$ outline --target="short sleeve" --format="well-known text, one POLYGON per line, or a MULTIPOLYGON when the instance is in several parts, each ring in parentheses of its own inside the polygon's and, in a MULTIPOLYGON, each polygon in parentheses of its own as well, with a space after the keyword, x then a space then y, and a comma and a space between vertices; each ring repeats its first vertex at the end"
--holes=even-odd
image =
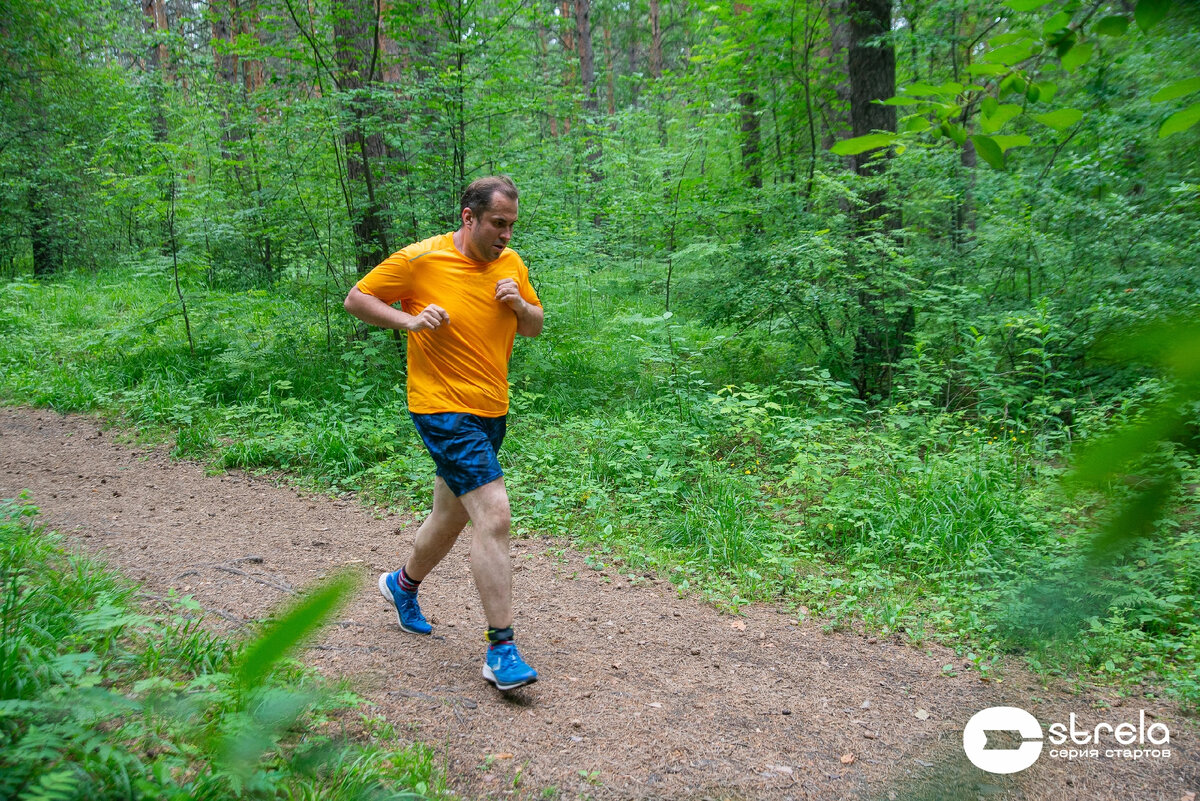
POLYGON ((522 298, 527 302, 542 307, 540 300, 530 281, 528 268, 522 260, 519 265, 518 272, 518 288, 522 298))
POLYGON ((406 249, 393 254, 357 282, 356 286, 362 293, 373 296, 390 305, 412 296, 412 269, 406 249))

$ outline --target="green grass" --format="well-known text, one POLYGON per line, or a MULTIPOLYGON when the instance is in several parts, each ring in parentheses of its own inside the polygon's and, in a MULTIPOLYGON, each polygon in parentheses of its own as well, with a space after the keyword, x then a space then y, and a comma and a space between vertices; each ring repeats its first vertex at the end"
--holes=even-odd
POLYGON ((264 635, 240 647, 200 627, 192 600, 178 597, 172 614, 159 618, 138 611, 135 587, 96 562, 65 550, 58 536, 38 525, 35 508, 21 500, 0 502, 0 760, 0 797, 26 799, 225 799, 229 798, 392 799, 445 796, 432 751, 420 745, 404 747, 366 734, 352 741, 339 731, 369 714, 363 702, 347 691, 328 687, 298 665, 279 662, 302 632, 324 618, 313 604, 332 603, 345 589, 334 584, 306 597, 301 609, 274 620, 264 635))
MULTIPOLYGON (((544 336, 518 342, 511 372, 513 413, 502 459, 510 483, 517 533, 566 536, 614 571, 660 570, 680 588, 733 611, 747 602, 765 602, 814 615, 830 627, 853 627, 947 642, 983 665, 1002 652, 1020 652, 1045 673, 1071 672, 1108 684, 1164 683, 1185 705, 1200 703, 1197 598, 1200 594, 1195 516, 1174 515, 1134 553, 1086 578, 1086 593, 1064 586, 1060 595, 1088 613, 1061 631, 1023 625, 1015 613, 1045 575, 1075 575, 1098 496, 1068 497, 1058 487, 1068 443, 1057 403, 1031 403, 1016 420, 999 403, 949 412, 918 396, 867 411, 850 388, 819 369, 795 364, 778 376, 780 353, 766 339, 736 341, 697 322, 655 312, 657 301, 615 272, 611 293, 599 278, 544 280, 538 288, 551 312, 544 336), (732 357, 766 353, 751 365, 732 357)), ((319 288, 299 283, 241 293, 194 289, 190 294, 198 355, 190 357, 168 281, 131 272, 102 278, 72 273, 47 284, 13 282, 0 286, 0 395, 5 401, 100 413, 151 438, 172 441, 175 454, 223 467, 287 471, 299 481, 334 492, 355 491, 374 502, 427 510, 432 469, 405 412, 403 346, 384 332, 359 333, 340 309, 326 327, 319 288)), ((1077 402, 1072 436, 1101 425, 1114 406, 1077 402)), ((1179 508, 1193 508, 1196 467, 1191 455, 1175 455, 1186 478, 1179 508)), ((1135 410, 1160 392, 1151 380, 1131 389, 1121 407, 1135 410)), ((1024 396, 997 383, 991 398, 1024 396)))

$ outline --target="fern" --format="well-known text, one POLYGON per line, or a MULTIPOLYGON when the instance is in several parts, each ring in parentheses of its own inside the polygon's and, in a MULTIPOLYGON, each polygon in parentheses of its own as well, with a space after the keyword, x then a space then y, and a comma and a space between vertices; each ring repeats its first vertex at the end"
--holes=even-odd
POLYGON ((20 801, 69 801, 78 797, 81 784, 80 778, 73 770, 61 769, 50 773, 43 774, 36 785, 25 790, 19 797, 20 801))

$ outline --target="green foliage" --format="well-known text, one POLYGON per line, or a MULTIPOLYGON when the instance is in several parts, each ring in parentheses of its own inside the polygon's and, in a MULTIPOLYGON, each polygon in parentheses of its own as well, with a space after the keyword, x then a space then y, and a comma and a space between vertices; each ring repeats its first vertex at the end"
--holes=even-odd
MULTIPOLYGON (((897 134, 877 133, 838 143, 830 151, 844 156, 891 144, 900 155, 931 131, 962 146, 974 121, 982 134, 969 136, 977 155, 995 170, 1006 170, 1005 146, 1000 146, 992 136, 1011 121, 1029 117, 1063 135, 1069 135, 1089 116, 1077 108, 1059 107, 1054 99, 1060 84, 1092 68, 1100 77, 1108 67, 1095 62, 1119 62, 1147 36, 1159 35, 1161 23, 1175 7, 1181 16, 1190 16, 1190 8, 1164 0, 1141 0, 1132 14, 1140 34, 1131 33, 1127 12, 1096 16, 1105 3, 1087 7, 1073 0, 1057 2, 1009 2, 986 32, 991 34, 981 52, 963 52, 967 72, 976 82, 963 83, 957 78, 939 85, 922 80, 899 85, 896 96, 882 101, 887 104, 904 106, 909 113, 897 134)), ((1172 113, 1158 128, 1159 139, 1187 130, 1200 121, 1200 103, 1172 113)), ((1195 92, 1195 78, 1175 80, 1152 94, 1151 102, 1166 102, 1195 92)), ((1044 132, 1033 130, 1031 136, 1007 141, 1008 146, 1039 144, 1044 132)), ((972 51, 979 46, 979 39, 968 37, 972 51)))
POLYGON ((281 680, 267 671, 321 619, 321 613, 347 594, 347 579, 336 579, 306 596, 238 654, 236 647, 201 628, 191 598, 176 599, 169 618, 158 619, 136 612, 134 590, 100 565, 63 551, 57 536, 37 525, 35 508, 20 500, 0 504, 0 581, 4 593, 0 625, 0 796, 21 799, 184 798, 413 798, 441 794, 430 753, 421 747, 389 752, 373 742, 354 744, 326 733, 330 716, 343 716, 353 700, 312 688, 309 678, 281 680))
MULTIPOLYGON (((1189 481, 1191 421, 1164 364, 1098 361, 1094 346, 1106 333, 1193 308, 1199 287, 1200 197, 1195 136, 1197 17, 1191 4, 1146 0, 1135 4, 1019 1, 968 8, 945 2, 897 5, 888 41, 897 56, 899 130, 844 141, 842 73, 825 10, 818 3, 662 4, 659 43, 650 40, 646 6, 592 6, 598 104, 585 95, 572 20, 543 5, 487 0, 445 16, 418 4, 383 4, 389 46, 372 67, 346 50, 355 30, 374 42, 368 3, 259 4, 257 19, 228 17, 236 8, 168 5, 168 30, 149 33, 140 9, 53 2, 4 6, 0 110, 0 398, 104 414, 213 467, 284 470, 328 491, 358 491, 418 509, 428 506, 429 462, 406 420, 403 340, 355 327, 339 306, 363 258, 451 228, 460 184, 479 173, 511 172, 522 188, 519 248, 548 307, 547 334, 517 344, 511 374, 514 417, 504 455, 520 529, 579 537, 604 569, 654 566, 729 608, 754 599, 805 607, 829 625, 860 625, 952 640, 987 662, 998 649, 1021 645, 1045 666, 1064 666, 1094 641, 1114 649, 1115 671, 1088 655, 1087 665, 1124 679, 1152 670, 1190 699, 1196 647, 1187 604, 1165 600, 1196 589, 1181 559, 1192 553, 1189 481), (1072 571, 1067 555, 1088 542, 1085 512, 1126 479, 1146 489, 1111 526, 1160 513, 1141 553, 1088 578, 1086 629, 1060 648, 1017 639, 1003 624, 1024 570, 1072 571), (1122 453, 1080 458, 1087 488, 1070 497, 1057 484, 1073 442, 1108 429, 1113 417, 1133 423, 1122 453), (836 155, 875 151, 873 175, 851 174, 836 155), (187 351, 172 258, 196 339, 187 351), (1156 601, 1121 599, 1120 583, 1151 587, 1156 601)), ((183 656, 149 644, 140 659, 171 666, 183 656)), ((242 716, 239 731, 253 750, 262 720, 242 716)), ((274 696, 263 704, 286 721, 299 704, 274 696)), ((210 670, 221 655, 179 662, 180 670, 210 670)), ((47 774, 46 795, 67 778, 47 774)))
MULTIPOLYGON (((946 310, 921 322, 912 355, 899 365, 897 391, 906 401, 872 410, 831 370, 788 361, 781 309, 774 337, 717 332, 685 313, 656 314, 658 298, 617 274, 541 283, 547 308, 563 310, 542 338, 518 342, 511 377, 513 415, 501 459, 510 483, 517 532, 567 535, 594 551, 601 570, 637 575, 649 567, 664 570, 680 587, 732 608, 761 599, 801 606, 835 626, 864 621, 874 629, 947 639, 986 655, 1010 646, 1029 649, 1046 666, 1104 667, 1079 655, 1121 643, 1124 669, 1103 674, 1133 680, 1152 671, 1189 699, 1188 670, 1197 662, 1187 604, 1133 607, 1118 589, 1130 576, 1160 599, 1199 590, 1187 559, 1194 547, 1194 519, 1172 513, 1157 525, 1165 533, 1078 586, 1102 588, 1089 599, 1083 630, 1051 652, 1004 622, 1029 570, 1067 576, 1085 535, 1090 492, 1072 501, 1057 487, 1067 440, 1098 429, 1117 407, 1121 418, 1142 419, 1175 398, 1173 385, 1141 373, 1116 373, 1129 388, 1073 374, 1071 350, 1078 335, 1049 301, 1034 310, 979 313, 973 293, 941 287, 923 302, 946 310), (1090 382, 1093 401, 1075 387, 1090 382)), ((381 501, 427 509, 431 466, 405 417, 402 353, 382 331, 356 340, 347 319, 339 322, 337 351, 326 352, 319 291, 298 283, 286 303, 266 292, 208 293, 199 304, 199 357, 191 360, 178 345, 177 317, 154 323, 171 292, 154 277, 130 274, 120 281, 84 276, 59 281, 52 297, 26 284, 7 284, 0 309, 7 333, 0 347, 4 396, 121 414, 148 435, 174 436, 179 451, 220 464, 287 470, 328 489, 365 491, 381 501), (89 320, 84 331, 64 321, 89 320)), ((1130 336, 1121 340, 1161 365, 1189 369, 1183 337, 1173 336, 1171 349, 1130 336)), ((271 702, 276 718, 291 714, 283 702, 271 702)), ((981 249, 1009 247, 981 236, 981 249)), ((1168 510, 1191 496, 1172 495, 1168 510)), ((166 659, 149 650, 146 664, 166 659)))

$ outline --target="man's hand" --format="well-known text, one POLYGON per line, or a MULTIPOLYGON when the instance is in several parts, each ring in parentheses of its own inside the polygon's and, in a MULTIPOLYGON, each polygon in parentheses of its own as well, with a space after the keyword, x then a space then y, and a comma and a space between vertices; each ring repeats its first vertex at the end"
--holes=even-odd
POLYGON ((496 300, 507 304, 514 312, 517 318, 517 333, 526 337, 536 337, 542 330, 544 317, 542 308, 524 300, 520 293, 516 281, 510 277, 497 281, 495 295, 496 300))
POLYGON ((516 312, 520 312, 527 303, 520 294, 518 286, 515 280, 511 278, 504 278, 497 282, 496 286, 495 295, 496 300, 503 302, 510 306, 516 312))
POLYGON ((438 305, 430 304, 417 315, 410 317, 405 326, 408 330, 412 332, 436 329, 442 325, 451 322, 448 313, 438 305))

